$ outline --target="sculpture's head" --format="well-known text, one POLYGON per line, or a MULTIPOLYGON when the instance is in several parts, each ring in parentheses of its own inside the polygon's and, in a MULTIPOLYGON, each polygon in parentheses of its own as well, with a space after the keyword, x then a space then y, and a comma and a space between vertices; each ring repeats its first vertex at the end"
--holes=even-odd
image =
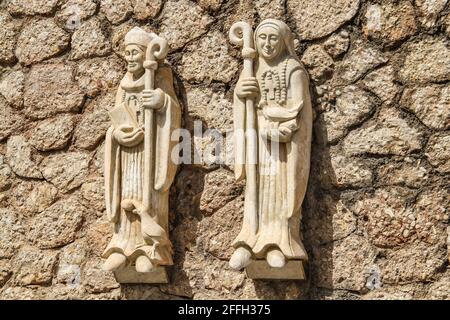
POLYGON ((258 54, 265 59, 270 61, 283 56, 287 53, 295 56, 293 40, 292 34, 288 26, 282 21, 274 19, 266 19, 258 25, 255 31, 255 44, 258 54))
POLYGON ((125 35, 125 59, 127 62, 127 71, 133 74, 137 74, 143 71, 143 64, 145 60, 146 49, 151 40, 151 35, 139 27, 135 27, 125 35))

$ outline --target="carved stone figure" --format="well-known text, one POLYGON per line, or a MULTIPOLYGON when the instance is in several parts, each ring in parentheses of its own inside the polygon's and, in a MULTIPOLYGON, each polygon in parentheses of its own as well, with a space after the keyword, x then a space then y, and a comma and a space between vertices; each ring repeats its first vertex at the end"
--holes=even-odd
POLYGON ((249 24, 239 22, 232 26, 229 36, 232 42, 243 46, 244 67, 234 93, 235 170, 236 179, 246 179, 246 184, 243 227, 232 245, 236 248, 230 260, 230 266, 237 270, 247 267, 247 275, 256 278, 304 278, 302 261, 308 260, 300 235, 301 208, 306 190, 310 166, 310 150, 313 118, 309 86, 308 74, 294 51, 293 36, 288 26, 283 21, 268 19, 260 23, 253 34, 249 24))
POLYGON ((169 239, 168 228, 168 202, 169 190, 176 172, 176 164, 171 158, 172 154, 178 154, 175 149, 178 142, 171 140, 172 132, 180 127, 181 118, 180 107, 175 94, 171 69, 162 62, 167 52, 167 42, 155 34, 146 32, 136 27, 125 35, 125 57, 127 64, 127 71, 118 88, 114 107, 109 112, 113 125, 107 130, 105 149, 105 193, 108 219, 114 224, 114 234, 103 255, 106 260, 103 267, 106 270, 123 270, 124 267, 133 268, 139 273, 155 272, 156 267, 172 264, 172 245, 169 239))

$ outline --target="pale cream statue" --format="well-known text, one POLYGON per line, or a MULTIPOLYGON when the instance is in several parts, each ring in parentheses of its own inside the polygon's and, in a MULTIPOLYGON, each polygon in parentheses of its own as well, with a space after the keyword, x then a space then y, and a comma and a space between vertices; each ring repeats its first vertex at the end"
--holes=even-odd
POLYGON ((247 275, 250 267, 257 261, 261 262, 252 271, 254 278, 304 278, 302 261, 308 260, 300 235, 301 209, 306 190, 310 166, 310 151, 313 119, 308 74, 294 51, 293 36, 288 26, 283 21, 268 19, 260 23, 253 34, 249 24, 239 22, 232 26, 229 39, 234 43, 243 46, 244 68, 234 91, 235 173, 237 180, 246 179, 244 214, 243 225, 241 231, 233 243, 235 250, 230 260, 230 266, 237 270, 247 267, 247 275), (296 269, 285 269, 289 261, 298 261, 296 269), (246 131, 246 136, 237 133, 246 131))
POLYGON ((107 216, 114 225, 113 236, 103 255, 106 260, 103 266, 105 270, 114 271, 121 270, 126 266, 140 273, 152 272, 157 266, 172 265, 172 247, 168 233, 168 202, 169 190, 176 172, 176 164, 171 157, 178 142, 171 140, 172 132, 180 127, 181 115, 180 107, 175 94, 171 69, 162 62, 167 52, 167 42, 155 34, 146 32, 136 27, 125 35, 125 57, 127 64, 127 72, 121 82, 116 95, 115 106, 109 111, 112 124, 106 135, 105 152, 105 192, 107 216))

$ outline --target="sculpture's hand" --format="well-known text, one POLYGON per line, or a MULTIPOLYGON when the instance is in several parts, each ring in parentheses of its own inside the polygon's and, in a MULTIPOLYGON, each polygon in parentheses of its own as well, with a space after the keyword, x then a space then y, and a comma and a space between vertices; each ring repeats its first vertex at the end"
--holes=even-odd
POLYGON ((164 104, 165 93, 159 88, 156 89, 152 90, 146 90, 148 89, 143 90, 142 99, 143 107, 155 110, 160 109, 164 104))
POLYGON ((246 77, 248 78, 243 78, 239 80, 236 86, 236 93, 238 97, 243 99, 248 98, 254 99, 258 96, 259 92, 259 88, 257 80, 255 77, 246 77))
POLYGON ((293 132, 290 128, 286 127, 279 127, 278 131, 279 133, 279 137, 278 137, 280 142, 288 142, 291 140, 293 132))
POLYGON ((128 147, 132 147, 137 145, 142 141, 144 137, 144 133, 142 129, 138 128, 134 128, 130 126, 124 125, 121 126, 115 129, 113 134, 116 140, 121 145, 128 147))

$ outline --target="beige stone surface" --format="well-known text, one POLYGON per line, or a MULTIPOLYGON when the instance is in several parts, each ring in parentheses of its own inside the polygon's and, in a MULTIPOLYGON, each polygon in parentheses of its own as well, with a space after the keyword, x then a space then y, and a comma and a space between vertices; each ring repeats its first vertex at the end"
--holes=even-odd
POLYGON ((9 164, 14 173, 19 176, 27 178, 35 178, 37 179, 42 178, 42 174, 39 169, 37 164, 33 158, 33 150, 31 145, 26 140, 23 136, 13 136, 8 139, 6 156, 6 160, 9 164))
POLYGON ((58 201, 33 218, 31 222, 31 226, 30 231, 27 235, 29 241, 34 244, 43 249, 54 248, 60 247, 74 241, 77 232, 81 226, 83 219, 83 214, 86 210, 85 208, 81 207, 76 198, 72 197, 71 198, 58 201))
POLYGON ((194 39, 199 37, 207 31, 209 26, 213 21, 211 17, 194 2, 190 0, 180 0, 178 1, 170 0, 165 3, 164 8, 161 14, 161 31, 159 35, 167 40, 171 50, 176 50, 181 48, 194 39), (183 15, 183 19, 179 18, 183 15))
MULTIPOLYGON (((450 167, 448 103, 450 17, 448 0, 357 1, 249 0, 61 0, 3 0, 0 6, 0 299, 324 299, 449 299, 449 258, 448 191, 450 167), (134 27, 166 35, 172 47, 166 61, 174 72, 175 91, 183 110, 183 128, 193 130, 195 121, 200 119, 203 129, 218 129, 223 136, 233 124, 232 99, 242 64, 240 48, 228 42, 228 32, 234 22, 247 21, 254 27, 267 17, 282 19, 294 30, 294 49, 309 71, 315 116, 310 179, 302 211, 303 219, 301 232, 309 259, 306 269, 306 281, 263 281, 248 279, 243 271, 232 271, 227 263, 233 252, 231 242, 240 231, 244 210, 243 187, 233 182, 233 162, 217 165, 212 151, 213 139, 201 135, 191 140, 205 153, 199 164, 183 164, 179 169, 170 192, 169 229, 174 248, 174 264, 169 270, 169 285, 119 285, 113 274, 101 270, 101 255, 111 238, 113 227, 107 220, 104 198, 104 137, 108 123, 104 113, 113 107, 117 88, 126 71, 123 51, 125 34, 134 27)), ((234 148, 229 141, 223 148, 230 152, 234 148)))
POLYGON ((70 59, 75 60, 86 58, 106 55, 111 52, 111 45, 105 31, 105 25, 100 19, 93 18, 82 24, 73 34, 71 40, 71 52, 70 59))
POLYGON ((45 19, 43 20, 34 21, 25 25, 18 38, 15 53, 20 63, 27 65, 31 65, 59 54, 69 46, 70 36, 64 30, 57 26, 55 22, 51 19, 45 19))
POLYGON ((331 2, 326 0, 320 0, 313 2, 306 0, 287 0, 287 8, 288 12, 294 19, 296 27, 301 39, 308 40, 319 38, 328 35, 333 32, 346 22, 352 19, 357 12, 360 4, 360 0, 340 0, 331 2))
POLYGON ((46 118, 59 113, 78 111, 84 100, 84 94, 83 94, 74 78, 74 69, 68 65, 59 64, 43 64, 32 67, 26 78, 25 82, 24 99, 25 113, 30 117, 40 119, 46 118))
POLYGON ((439 172, 446 173, 450 172, 450 135, 443 133, 445 134, 435 134, 431 136, 428 142, 426 149, 426 156, 430 162, 439 172))
POLYGON ((36 126, 30 133, 29 136, 30 144, 38 150, 43 151, 57 150, 65 147, 72 135, 75 123, 74 116, 65 114, 41 121, 36 126))
POLYGON ((334 106, 320 115, 318 125, 316 125, 316 130, 324 142, 333 143, 345 136, 351 128, 361 123, 369 117, 375 108, 375 101, 368 93, 353 85, 342 88, 337 98, 334 106))
POLYGON ((421 87, 407 88, 403 93, 401 103, 402 107, 412 112, 427 126, 433 129, 445 130, 450 128, 450 87, 447 85, 428 85, 430 86, 421 87))
POLYGON ((8 63, 12 62, 16 59, 14 52, 16 45, 17 38, 19 29, 17 23, 14 23, 14 21, 8 13, 4 12, 0 12, 0 35, 2 40, 0 43, 0 62, 4 63, 8 63))
POLYGON ((55 8, 58 3, 58 0, 35 0, 31 1, 21 0, 7 0, 7 10, 12 14, 26 14, 24 15, 48 14, 52 12, 55 8))
POLYGON ((421 149, 422 145, 421 139, 423 133, 419 130, 410 126, 405 120, 401 118, 399 112, 393 109, 383 109, 378 117, 378 121, 371 121, 361 128, 353 131, 347 135, 343 143, 344 152, 351 155, 364 154, 375 154, 386 155, 390 154, 399 155, 405 155, 412 151, 421 149))
POLYGON ((436 38, 426 38, 422 40, 409 43, 406 47, 407 53, 405 58, 398 73, 401 81, 405 83, 422 83, 446 81, 450 79, 450 50, 448 46, 448 40, 436 38))
POLYGON ((390 105, 394 102, 397 95, 400 91, 401 86, 397 84, 396 79, 395 71, 394 67, 387 65, 389 66, 382 67, 371 72, 364 77, 363 82, 364 86, 370 91, 372 92, 381 99, 383 103, 390 105))
POLYGON ((2 94, 8 103, 13 107, 18 109, 22 107, 23 103, 23 99, 24 81, 25 77, 22 71, 18 70, 19 71, 13 71, 7 74, 1 79, 0 84, 0 94, 2 94))
POLYGON ((68 153, 61 153, 53 154, 45 158, 40 164, 40 169, 44 178, 63 191, 66 192, 78 187, 82 184, 87 176, 90 157, 89 154, 81 152, 70 152, 68 153))
POLYGON ((206 82, 219 81, 229 83, 238 69, 238 64, 236 59, 230 56, 226 39, 221 33, 213 32, 202 38, 202 39, 187 46, 186 51, 182 59, 180 72, 182 77, 188 81, 199 82, 206 82))
POLYGON ((131 0, 101 0, 100 5, 100 10, 107 18, 110 22, 114 24, 118 24, 126 20, 130 17, 133 12, 133 5, 131 0))
POLYGON ((363 31, 368 38, 377 40, 381 42, 385 45, 395 45, 413 35, 417 30, 414 8, 411 2, 407 0, 403 0, 396 3, 387 3, 383 5, 381 4, 371 3, 367 6, 364 17, 363 31))
POLYGON ((352 47, 345 57, 340 63, 336 65, 335 77, 337 82, 346 84, 355 82, 369 71, 382 64, 387 62, 387 59, 381 51, 374 47, 366 46, 363 41, 358 41, 352 44, 352 47))

